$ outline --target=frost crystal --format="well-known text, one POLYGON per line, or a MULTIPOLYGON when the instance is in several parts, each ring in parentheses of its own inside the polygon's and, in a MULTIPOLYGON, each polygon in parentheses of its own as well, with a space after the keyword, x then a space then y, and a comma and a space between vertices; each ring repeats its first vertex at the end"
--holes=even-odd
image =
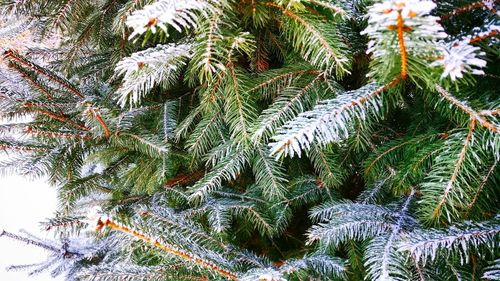
POLYGON ((487 65, 485 61, 476 57, 478 55, 485 55, 485 52, 477 52, 481 48, 472 46, 465 42, 455 42, 448 43, 443 46, 443 57, 430 65, 435 66, 444 66, 444 71, 441 77, 444 78, 448 76, 454 81, 458 78, 462 78, 464 72, 470 72, 473 74, 484 74, 484 72, 480 69, 487 65))

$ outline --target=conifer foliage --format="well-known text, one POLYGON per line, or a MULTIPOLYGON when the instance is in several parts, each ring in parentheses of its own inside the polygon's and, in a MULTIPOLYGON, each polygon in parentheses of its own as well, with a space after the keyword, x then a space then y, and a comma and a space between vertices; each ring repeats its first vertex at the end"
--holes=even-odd
POLYGON ((17 173, 35 178, 46 177, 58 190, 60 206, 56 215, 43 224, 47 230, 55 232, 63 243, 43 242, 4 231, 0 235, 31 243, 50 251, 49 262, 12 269, 52 270, 53 276, 65 272, 68 280, 477 280, 499 279, 500 239, 499 203, 500 109, 497 87, 500 78, 499 45, 500 18, 498 1, 356 0, 106 0, 88 1, 54 0, 1 0, 2 12, 8 23, 25 20, 1 31, 0 35, 8 39, 27 28, 34 39, 51 42, 50 47, 2 50, 4 68, 0 68, 0 116, 10 122, 0 125, 0 150, 9 156, 0 163, 1 173, 17 173))

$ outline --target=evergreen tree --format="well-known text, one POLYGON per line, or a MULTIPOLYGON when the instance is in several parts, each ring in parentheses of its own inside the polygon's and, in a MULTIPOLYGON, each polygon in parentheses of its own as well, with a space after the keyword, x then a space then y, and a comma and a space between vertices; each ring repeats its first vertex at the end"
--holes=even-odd
MULTIPOLYGON (((499 279, 500 233, 498 186, 500 149, 500 130, 498 90, 500 21, 497 1, 359 0, 106 0, 84 1, 60 0, 2 0, 3 15, 19 22, 0 31, 3 37, 29 30, 39 41, 58 36, 58 46, 23 50, 6 49, 2 58, 9 69, 1 69, 0 115, 12 122, 0 126, 0 148, 10 157, 0 164, 2 172, 47 178, 58 190, 60 206, 56 216, 44 224, 61 238, 62 244, 36 243, 53 254, 53 261, 36 266, 35 270, 52 269, 55 275, 66 270, 69 280, 469 280, 499 279), (90 246, 82 247, 82 238, 89 239, 90 246)), ((2 236, 26 240, 7 231, 2 236)))

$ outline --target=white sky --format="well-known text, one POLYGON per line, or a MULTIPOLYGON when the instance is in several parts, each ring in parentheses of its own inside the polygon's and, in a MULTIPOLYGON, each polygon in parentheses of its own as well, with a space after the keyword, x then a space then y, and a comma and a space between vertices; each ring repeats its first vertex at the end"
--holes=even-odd
MULTIPOLYGON (((57 205, 56 200, 56 192, 55 188, 49 187, 43 180, 31 181, 15 175, 7 177, 0 177, 0 230, 4 229, 10 232, 18 233, 19 229, 24 229, 38 236, 51 238, 51 235, 41 231, 39 226, 39 222, 51 217, 57 205)), ((52 279, 48 273, 29 277, 26 272, 8 272, 4 269, 10 265, 34 263, 45 260, 46 254, 44 251, 32 246, 23 244, 11 239, 4 237, 0 237, 0 280, 5 281, 43 281, 62 280, 62 278, 52 279)))

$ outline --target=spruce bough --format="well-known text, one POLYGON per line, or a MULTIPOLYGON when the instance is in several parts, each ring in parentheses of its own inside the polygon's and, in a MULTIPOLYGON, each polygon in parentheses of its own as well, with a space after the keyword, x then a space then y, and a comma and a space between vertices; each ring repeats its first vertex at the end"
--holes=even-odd
POLYGON ((49 270, 53 276, 64 274, 68 280, 464 280, 498 280, 500 231, 498 190, 500 147, 499 101, 496 86, 499 77, 498 58, 499 7, 496 1, 360 0, 356 1, 330 0, 159 0, 41 1, 0 1, 7 24, 0 35, 11 40, 25 30, 44 43, 58 35, 58 46, 4 51, 0 80, 0 116, 12 122, 0 126, 0 150, 9 156, 0 165, 2 173, 16 173, 35 178, 45 177, 58 191, 60 205, 54 217, 43 222, 44 228, 57 234, 55 242, 1 231, 0 236, 29 243, 50 251, 48 260, 39 264, 10 267, 35 273, 49 270), (22 18, 25 24, 13 23, 22 18))

